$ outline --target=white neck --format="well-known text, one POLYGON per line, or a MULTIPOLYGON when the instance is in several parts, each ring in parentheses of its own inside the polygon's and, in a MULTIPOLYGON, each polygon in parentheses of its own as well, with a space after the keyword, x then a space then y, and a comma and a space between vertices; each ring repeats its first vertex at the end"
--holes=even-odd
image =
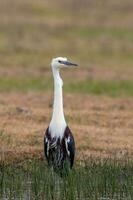
POLYGON ((66 127, 66 122, 64 116, 63 107, 63 103, 62 90, 63 82, 61 78, 59 73, 59 69, 56 69, 52 67, 54 80, 54 97, 53 112, 52 117, 49 128, 50 128, 50 132, 52 137, 58 137, 62 138, 64 133, 64 131, 66 127))

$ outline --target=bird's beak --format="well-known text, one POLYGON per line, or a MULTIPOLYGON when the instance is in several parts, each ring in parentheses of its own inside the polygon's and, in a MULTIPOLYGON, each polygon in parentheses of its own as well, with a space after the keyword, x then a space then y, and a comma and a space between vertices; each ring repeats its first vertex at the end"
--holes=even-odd
POLYGON ((69 61, 61 61, 62 64, 69 66, 78 66, 78 65, 69 61))

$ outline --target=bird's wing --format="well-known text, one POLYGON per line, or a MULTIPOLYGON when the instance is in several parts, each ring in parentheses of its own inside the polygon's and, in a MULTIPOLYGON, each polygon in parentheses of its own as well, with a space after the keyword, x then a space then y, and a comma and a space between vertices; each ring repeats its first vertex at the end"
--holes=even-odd
POLYGON ((74 138, 71 131, 70 130, 68 126, 65 131, 65 143, 68 156, 70 158, 71 168, 73 165, 75 153, 75 143, 74 138))
POLYGON ((49 129, 48 127, 45 133, 44 140, 44 151, 47 161, 49 157, 49 142, 50 144, 49 137, 49 129))

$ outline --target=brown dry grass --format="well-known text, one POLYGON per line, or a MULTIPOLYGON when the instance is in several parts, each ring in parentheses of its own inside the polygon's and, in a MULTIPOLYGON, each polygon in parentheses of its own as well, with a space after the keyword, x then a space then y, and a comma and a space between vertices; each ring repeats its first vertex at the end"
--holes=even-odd
MULTIPOLYGON (((82 0, 71 0, 65 1, 57 0, 53 1, 35 0, 5 0, 0 2, 0 78, 4 79, 4 77, 14 80, 23 78, 28 79, 35 77, 42 79, 46 77, 50 80, 51 72, 49 69, 49 63, 52 57, 59 55, 66 56, 78 63, 81 67, 74 71, 67 71, 63 72, 63 79, 68 82, 73 80, 73 76, 78 80, 82 81, 90 79, 95 80, 132 80, 133 74, 133 62, 132 55, 133 47, 132 43, 133 39, 133 25, 132 21, 133 15, 133 4, 132 0, 111 0, 92 1, 82 0)), ((126 97, 119 98, 114 98, 102 96, 94 96, 65 93, 65 111, 67 120, 74 134, 77 148, 77 158, 85 157, 90 155, 103 157, 110 156, 125 156, 133 153, 133 112, 133 103, 132 98, 126 97)), ((16 93, 12 91, 12 93, 1 93, 0 100, 0 154, 1 159, 11 160, 22 159, 36 156, 43 157, 43 140, 44 132, 50 120, 51 112, 52 94, 45 91, 45 93, 16 93)))
MULTIPOLYGON (((74 134, 76 142, 77 151, 76 155, 77 159, 89 156, 98 156, 102 157, 113 156, 125 156, 128 154, 133 155, 133 122, 132 124, 133 115, 132 111, 133 107, 133 103, 131 98, 114 98, 102 96, 74 95, 67 94, 65 97, 65 112, 67 120, 74 134)), ((52 99, 50 93, 40 94, 42 93, 29 93, 25 94, 19 93, 3 93, 0 98, 0 150, 1 158, 10 161, 20 160, 37 156, 43 158, 43 142, 44 132, 48 125, 52 110, 50 103, 52 99)))

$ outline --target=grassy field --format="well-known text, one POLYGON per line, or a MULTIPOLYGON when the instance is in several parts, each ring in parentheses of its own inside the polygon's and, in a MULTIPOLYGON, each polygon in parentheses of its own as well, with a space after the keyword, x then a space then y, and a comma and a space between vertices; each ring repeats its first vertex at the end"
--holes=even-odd
POLYGON ((132 21, 133 17, 133 5, 132 0, 111 0, 91 1, 69 0, 65 1, 57 0, 53 1, 33 0, 5 0, 0 2, 0 117, 0 186, 1 198, 17 199, 19 194, 21 199, 53 199, 53 193, 56 199, 71 199, 117 200, 131 200, 133 193, 133 180, 131 174, 133 167, 132 161, 133 155, 133 78, 133 25, 132 21), (53 82, 50 65, 51 59, 58 56, 65 56, 79 65, 79 68, 62 70, 61 74, 64 81, 64 108, 67 121, 73 132, 76 143, 76 162, 75 167, 68 177, 62 180, 54 174, 48 173, 45 163, 41 161, 43 158, 43 141, 44 133, 49 123, 52 111, 53 93, 53 82), (47 184, 43 183, 42 176, 46 176, 47 184), (62 189, 59 192, 58 187, 62 189), (16 184, 11 184, 15 181, 16 184))
MULTIPOLYGON (((132 121, 133 115, 132 110, 133 108, 132 97, 109 97, 101 95, 99 96, 95 96, 75 94, 65 94, 64 103, 66 119, 74 134, 77 148, 76 155, 76 159, 82 158, 82 153, 85 157, 92 156, 108 157, 112 156, 125 157, 129 154, 132 155, 133 151, 132 121)), ((1 155, 5 160, 10 161, 18 159, 22 160, 25 158, 31 158, 35 156, 39 157, 43 157, 43 141, 44 133, 49 123, 52 112, 52 94, 45 91, 43 95, 41 91, 37 93, 30 92, 26 94, 21 92, 3 93, 0 98, 0 114, 1 118, 0 123, 0 135, 1 155)))
POLYGON ((66 70, 62 70, 62 75, 64 82, 64 103, 66 118, 74 133, 77 145, 77 157, 81 157, 81 152, 86 155, 111 156, 116 154, 121 155, 132 154, 132 144, 133 140, 132 133, 132 111, 133 105, 132 101, 133 91, 133 82, 132 78, 133 74, 133 58, 132 54, 133 50, 133 27, 132 23, 133 11, 132 0, 126 1, 122 0, 120 5, 119 1, 81 1, 44 1, 43 0, 35 1, 27 0, 21 1, 14 0, 11 2, 7 0, 3 2, 0 0, 0 90, 1 94, 0 99, 0 130, 1 160, 3 155, 7 161, 11 154, 13 158, 20 158, 30 157, 36 155, 42 155, 43 149, 42 145, 43 133, 49 123, 52 110, 52 104, 53 98, 52 94, 53 90, 53 82, 51 72, 50 63, 52 58, 58 56, 66 56, 79 64, 79 68, 66 70))
POLYGON ((127 159, 122 161, 120 160, 99 160, 89 159, 83 163, 76 165, 75 169, 70 172, 67 176, 60 177, 51 170, 49 170, 43 162, 39 160, 26 161, 16 166, 15 165, 5 166, 1 166, 0 177, 0 181, 1 185, 0 190, 0 197, 3 199, 37 199, 56 200, 60 199, 65 200, 83 200, 89 200, 87 199, 96 200, 131 200, 133 195, 133 188, 132 190, 133 179, 132 175, 133 165, 132 161, 127 159))

